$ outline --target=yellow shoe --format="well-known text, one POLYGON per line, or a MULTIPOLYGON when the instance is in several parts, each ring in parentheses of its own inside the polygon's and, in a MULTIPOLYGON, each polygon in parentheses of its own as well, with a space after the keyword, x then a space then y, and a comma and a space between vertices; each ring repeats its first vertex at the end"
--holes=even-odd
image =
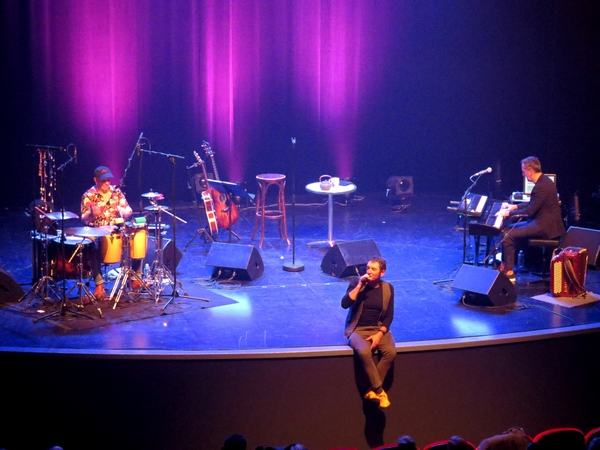
POLYGON ((388 408, 391 404, 388 397, 386 392, 382 390, 382 392, 381 393, 377 395, 379 401, 379 407, 382 409, 388 408))
POLYGON ((378 404, 380 400, 378 395, 372 390, 370 390, 365 394, 364 398, 371 401, 378 402, 378 404))

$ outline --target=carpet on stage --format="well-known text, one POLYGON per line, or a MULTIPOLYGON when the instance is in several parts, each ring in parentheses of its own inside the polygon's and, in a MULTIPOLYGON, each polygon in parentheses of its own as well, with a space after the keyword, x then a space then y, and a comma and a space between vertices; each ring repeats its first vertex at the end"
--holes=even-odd
POLYGON ((31 298, 27 296, 19 302, 8 303, 4 305, 7 311, 30 317, 35 321, 47 315, 43 320, 66 330, 83 330, 141 320, 153 318, 163 315, 172 315, 233 304, 238 302, 218 293, 215 289, 210 289, 199 286, 193 283, 183 283, 185 287, 185 294, 179 290, 178 295, 173 299, 171 288, 166 289, 169 293, 163 293, 157 302, 154 298, 147 294, 135 296, 123 295, 115 308, 113 301, 102 301, 96 302, 102 313, 102 318, 93 303, 85 304, 83 308, 77 307, 78 299, 70 295, 65 308, 60 312, 62 302, 59 298, 49 301, 34 298, 30 303, 31 298))

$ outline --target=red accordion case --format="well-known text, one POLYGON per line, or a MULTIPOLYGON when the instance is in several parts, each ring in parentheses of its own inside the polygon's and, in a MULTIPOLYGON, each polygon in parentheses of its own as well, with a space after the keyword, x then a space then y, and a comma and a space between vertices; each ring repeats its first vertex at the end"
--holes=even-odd
POLYGON ((584 290, 588 258, 588 252, 586 248, 572 247, 555 250, 551 263, 550 272, 550 287, 552 295, 558 297, 576 297, 588 293, 584 290))

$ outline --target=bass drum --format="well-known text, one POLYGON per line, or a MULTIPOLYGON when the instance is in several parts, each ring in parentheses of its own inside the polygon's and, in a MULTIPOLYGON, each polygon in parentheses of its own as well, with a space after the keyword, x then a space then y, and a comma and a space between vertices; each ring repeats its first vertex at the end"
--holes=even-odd
POLYGON ((64 279, 79 279, 81 269, 81 278, 90 278, 94 251, 93 243, 90 239, 73 236, 65 236, 64 249, 64 257, 62 251, 62 246, 61 237, 59 236, 50 241, 48 247, 48 256, 49 260, 50 276, 56 279, 62 279, 64 274, 64 279))

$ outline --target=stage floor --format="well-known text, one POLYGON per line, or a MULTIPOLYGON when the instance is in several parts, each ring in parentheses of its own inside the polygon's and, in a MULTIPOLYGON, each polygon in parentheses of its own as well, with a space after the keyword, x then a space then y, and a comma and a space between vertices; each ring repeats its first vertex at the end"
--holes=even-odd
MULTIPOLYGON (((281 355, 347 351, 343 330, 346 313, 339 304, 349 281, 322 273, 321 263, 329 248, 308 245, 327 238, 327 204, 322 196, 304 193, 297 196, 295 209, 288 205, 288 229, 292 247, 279 237, 276 222, 267 222, 263 247, 258 249, 258 238, 250 240, 254 224, 254 209, 240 207, 239 220, 234 224, 231 244, 227 232, 220 234, 219 241, 228 245, 254 245, 264 263, 264 274, 250 281, 215 282, 211 280, 213 267, 205 265, 211 246, 197 231, 205 223, 205 213, 190 202, 170 210, 188 223, 177 222, 175 240, 172 227, 166 235, 182 253, 176 276, 182 287, 174 299, 168 287, 157 301, 149 296, 122 297, 115 310, 111 302, 99 302, 103 317, 91 306, 73 310, 91 316, 85 317, 71 313, 71 308, 60 311, 60 300, 46 301, 36 297, 27 297, 20 302, 7 301, 0 304, 0 349, 17 351, 155 355, 281 355), (304 266, 304 271, 290 272, 282 268, 293 261, 304 266), (48 318, 38 319, 59 308, 59 312, 48 318)), ((389 266, 385 278, 396 287, 395 319, 391 328, 399 349, 453 342, 466 343, 598 327, 600 323, 600 303, 589 296, 586 304, 570 307, 538 299, 548 290, 547 284, 526 284, 538 278, 529 274, 519 274, 517 284, 518 301, 509 308, 486 308, 461 303, 462 291, 452 289, 451 281, 463 263, 463 233, 456 229, 458 215, 447 210, 450 198, 423 195, 410 198, 405 208, 396 208, 380 193, 364 195, 359 192, 350 198, 337 197, 333 214, 333 239, 342 242, 373 239, 389 266)), ((23 211, 5 210, 0 212, 2 245, 0 252, 0 266, 28 292, 32 281, 32 221, 23 211)), ((588 270, 586 289, 600 294, 600 272, 588 270)), ((466 239, 466 259, 472 259, 473 243, 466 239)), ((56 282, 70 290, 74 280, 56 282)), ((66 228, 78 226, 78 220, 66 221, 66 228)), ((171 216, 165 215, 162 220, 172 226, 171 216)), ((173 246, 166 246, 165 253, 172 251, 173 246)), ((155 247, 151 238, 149 248, 155 247)))

